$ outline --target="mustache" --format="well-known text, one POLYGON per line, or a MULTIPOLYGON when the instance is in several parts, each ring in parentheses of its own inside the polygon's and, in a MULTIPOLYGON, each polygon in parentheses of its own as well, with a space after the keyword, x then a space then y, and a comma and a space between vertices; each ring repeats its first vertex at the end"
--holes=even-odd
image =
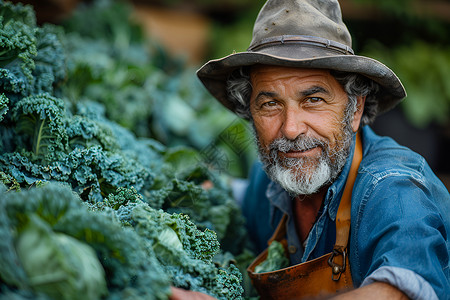
POLYGON ((320 147, 324 149, 327 147, 327 143, 325 141, 309 136, 302 136, 298 137, 294 140, 287 139, 286 137, 282 137, 274 140, 269 144, 269 152, 273 153, 274 152, 281 152, 286 153, 290 151, 305 151, 316 147, 320 147))

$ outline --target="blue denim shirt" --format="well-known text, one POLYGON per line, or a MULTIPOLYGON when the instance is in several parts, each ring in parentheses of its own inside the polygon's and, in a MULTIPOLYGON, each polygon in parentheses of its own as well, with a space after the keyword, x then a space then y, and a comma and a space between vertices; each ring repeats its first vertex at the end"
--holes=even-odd
MULTIPOLYGON (((400 146, 390 138, 378 136, 366 125, 362 130, 363 158, 359 168, 352 195, 351 224, 349 244, 349 255, 352 278, 355 287, 378 281, 388 282, 403 291, 412 299, 450 299, 450 273, 449 264, 450 242, 450 196, 446 188, 435 175, 422 157, 405 147, 400 146)), ((283 214, 288 214, 287 235, 291 264, 295 264, 316 258, 332 251, 335 240, 335 218, 350 167, 353 149, 342 172, 329 188, 315 223, 308 236, 305 247, 300 244, 293 220, 290 197, 279 185, 270 181, 263 171, 260 163, 254 166, 242 206, 250 235, 258 252, 267 247, 267 242, 283 214)))

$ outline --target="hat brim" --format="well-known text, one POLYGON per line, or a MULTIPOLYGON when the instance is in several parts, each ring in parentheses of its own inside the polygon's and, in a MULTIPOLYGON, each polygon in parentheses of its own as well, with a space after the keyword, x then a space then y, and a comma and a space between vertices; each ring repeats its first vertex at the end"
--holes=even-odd
POLYGON ((367 77, 378 83, 381 87, 376 97, 378 101, 378 115, 391 109, 406 97, 406 92, 401 82, 394 72, 382 63, 374 59, 362 56, 338 54, 331 50, 308 49, 304 47, 300 49, 293 47, 270 47, 271 49, 265 49, 259 52, 242 52, 229 55, 223 58, 209 61, 197 71, 197 75, 209 92, 227 108, 235 113, 236 106, 228 98, 226 88, 226 82, 230 74, 239 67, 259 64, 292 67, 322 69, 326 69, 354 73, 358 73, 367 77))

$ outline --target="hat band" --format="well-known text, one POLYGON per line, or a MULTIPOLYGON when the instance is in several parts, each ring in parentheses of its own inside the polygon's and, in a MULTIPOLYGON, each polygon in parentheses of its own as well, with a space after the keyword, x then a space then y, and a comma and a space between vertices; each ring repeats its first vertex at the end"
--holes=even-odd
POLYGON ((256 44, 248 48, 248 51, 255 51, 268 46, 279 44, 299 44, 315 46, 332 49, 347 55, 354 55, 354 51, 348 46, 335 41, 330 40, 318 37, 311 36, 295 35, 283 35, 263 39, 256 44))

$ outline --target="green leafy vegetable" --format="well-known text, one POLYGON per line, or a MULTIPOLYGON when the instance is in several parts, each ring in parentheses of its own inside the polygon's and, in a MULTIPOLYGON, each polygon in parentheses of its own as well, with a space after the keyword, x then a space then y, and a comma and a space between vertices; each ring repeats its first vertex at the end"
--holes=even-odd
MULTIPOLYGON (((112 6, 115 12, 108 12, 109 5, 90 11, 106 17, 89 19, 95 24, 103 24, 97 33, 90 28, 92 35, 71 30, 49 25, 37 27, 31 7, 0 1, 0 85, 2 89, 0 96, 0 299, 72 299, 82 294, 88 299, 167 299, 170 285, 201 291, 221 299, 238 299, 242 297, 242 274, 229 260, 217 266, 215 257, 225 252, 231 256, 239 254, 245 246, 246 238, 243 218, 227 183, 227 177, 206 165, 199 150, 190 146, 168 146, 163 143, 174 138, 180 143, 196 116, 190 116, 185 127, 167 123, 161 130, 159 117, 167 114, 169 110, 162 110, 167 95, 188 105, 193 113, 203 105, 200 100, 204 94, 190 91, 178 65, 162 52, 149 53, 138 31, 129 26, 128 17, 115 22, 111 17, 125 13, 116 5, 112 6)), ((197 141, 196 145, 204 145, 208 140, 197 141)))
POLYGON ((169 291, 169 282, 148 245, 131 229, 122 227, 112 214, 89 211, 78 196, 67 186, 47 183, 42 186, 19 192, 1 192, 0 201, 2 216, 0 232, 3 237, 0 247, 2 254, 0 260, 0 279, 11 288, 29 289, 37 294, 41 294, 60 299, 73 299, 82 294, 95 300, 106 293, 104 281, 108 289, 108 299, 136 299, 133 297, 139 295, 148 299, 166 299, 169 291))
POLYGON ((36 156, 47 154, 51 155, 56 151, 64 151, 64 141, 65 133, 62 124, 64 113, 64 102, 47 94, 35 95, 23 98, 17 102, 13 110, 13 118, 17 123, 17 132, 24 140, 24 147, 31 151, 36 156))
POLYGON ((4 94, 0 94, 0 123, 3 120, 4 116, 7 112, 8 111, 8 107, 7 105, 9 101, 7 97, 4 94))
POLYGON ((17 240, 16 245, 18 256, 28 277, 30 286, 34 291, 43 293, 55 299, 78 299, 81 293, 85 299, 93 300, 99 299, 106 294, 106 282, 104 276, 104 271, 93 249, 89 246, 65 234, 53 232, 48 224, 42 221, 38 216, 31 214, 27 224, 20 230, 20 234, 17 240))
POLYGON ((136 205, 122 206, 118 209, 118 215, 122 221, 133 226, 137 233, 151 243, 156 256, 175 286, 206 293, 220 299, 240 299, 243 292, 241 284, 242 276, 237 268, 233 266, 218 269, 213 262, 213 258, 219 251, 219 243, 215 233, 210 230, 201 231, 192 223, 187 215, 179 214, 170 214, 154 209, 143 203, 137 203, 136 205))
POLYGON ((33 82, 33 78, 32 73, 35 67, 34 59, 37 54, 36 41, 35 32, 36 28, 34 12, 30 6, 17 5, 1 0, 0 4, 2 8, 0 12, 0 41, 1 45, 0 49, 0 86, 6 91, 14 93, 21 93, 25 94, 31 89, 33 82))
POLYGON ((255 272, 258 273, 268 272, 278 270, 289 266, 289 261, 286 256, 284 246, 280 242, 276 241, 272 241, 268 248, 268 252, 267 257, 263 262, 255 267, 255 272))

